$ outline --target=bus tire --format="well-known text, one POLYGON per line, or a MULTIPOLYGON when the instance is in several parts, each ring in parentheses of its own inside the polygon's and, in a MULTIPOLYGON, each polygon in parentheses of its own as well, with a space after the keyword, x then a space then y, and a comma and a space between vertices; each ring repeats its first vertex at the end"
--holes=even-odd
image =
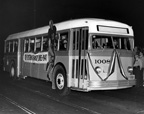
POLYGON ((14 62, 12 62, 10 68, 10 77, 15 80, 16 78, 17 80, 16 71, 16 67, 14 62))
POLYGON ((54 70, 54 78, 56 91, 60 96, 64 96, 69 94, 70 93, 70 89, 71 88, 67 87, 67 78, 66 73, 64 69, 61 65, 57 65, 54 70))

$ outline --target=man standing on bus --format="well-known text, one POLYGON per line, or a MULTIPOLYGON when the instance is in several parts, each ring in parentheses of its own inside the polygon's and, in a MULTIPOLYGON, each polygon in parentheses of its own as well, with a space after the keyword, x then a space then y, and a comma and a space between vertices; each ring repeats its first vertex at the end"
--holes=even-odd
POLYGON ((56 32, 57 30, 55 25, 53 25, 53 21, 51 19, 49 22, 50 29, 49 27, 48 34, 48 54, 49 58, 46 68, 47 71, 48 69, 48 76, 47 76, 49 80, 49 74, 52 69, 54 65, 55 55, 54 48, 55 50, 56 36, 56 32))

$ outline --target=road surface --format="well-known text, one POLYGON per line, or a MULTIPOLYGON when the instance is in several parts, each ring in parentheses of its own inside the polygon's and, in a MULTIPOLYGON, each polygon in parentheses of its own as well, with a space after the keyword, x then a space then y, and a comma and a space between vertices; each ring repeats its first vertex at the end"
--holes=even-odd
POLYGON ((51 83, 42 80, 38 80, 33 78, 29 78, 18 80, 14 80, 9 77, 8 73, 0 71, 0 114, 144 114, 144 89, 142 88, 134 88, 121 90, 103 91, 94 91, 86 93, 84 92, 73 91, 67 96, 62 97, 58 95, 55 91, 51 89, 51 83))

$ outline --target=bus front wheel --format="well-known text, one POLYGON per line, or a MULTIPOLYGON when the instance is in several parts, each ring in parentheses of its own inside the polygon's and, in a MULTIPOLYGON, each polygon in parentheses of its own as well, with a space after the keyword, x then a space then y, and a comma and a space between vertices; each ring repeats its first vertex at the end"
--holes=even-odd
POLYGON ((56 78, 54 78, 56 90, 59 95, 64 96, 69 94, 70 92, 70 88, 67 87, 67 80, 66 73, 64 69, 61 65, 59 65, 55 67, 54 72, 54 77, 56 78))

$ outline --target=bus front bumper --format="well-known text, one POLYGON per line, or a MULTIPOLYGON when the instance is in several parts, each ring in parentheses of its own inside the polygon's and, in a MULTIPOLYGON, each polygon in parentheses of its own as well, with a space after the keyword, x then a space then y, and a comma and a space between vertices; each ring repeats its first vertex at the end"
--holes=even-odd
POLYGON ((87 91, 96 90, 108 90, 117 89, 128 88, 132 87, 136 84, 136 80, 121 80, 117 81, 90 81, 88 82, 88 86, 87 91))

